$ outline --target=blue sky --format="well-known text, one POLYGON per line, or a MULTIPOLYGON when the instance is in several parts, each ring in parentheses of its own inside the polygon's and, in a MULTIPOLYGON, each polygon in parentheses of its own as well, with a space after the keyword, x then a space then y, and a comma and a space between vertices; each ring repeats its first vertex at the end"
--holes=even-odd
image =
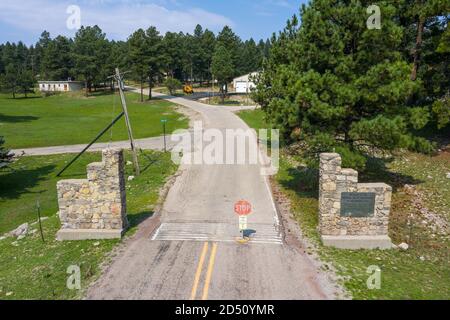
POLYGON ((139 28, 146 28, 151 25, 155 25, 161 32, 174 31, 191 32, 197 23, 215 32, 220 31, 224 25, 230 25, 243 40, 251 37, 258 39, 271 37, 272 32, 281 30, 285 25, 286 20, 299 10, 300 5, 308 0, 137 0, 0 0, 0 44, 7 41, 16 42, 20 40, 28 44, 34 44, 44 29, 49 31, 53 37, 59 34, 73 37, 75 30, 67 29, 66 22, 69 16, 67 9, 71 4, 79 7, 81 11, 81 24, 86 25, 98 24, 110 39, 125 40, 130 33, 139 28))

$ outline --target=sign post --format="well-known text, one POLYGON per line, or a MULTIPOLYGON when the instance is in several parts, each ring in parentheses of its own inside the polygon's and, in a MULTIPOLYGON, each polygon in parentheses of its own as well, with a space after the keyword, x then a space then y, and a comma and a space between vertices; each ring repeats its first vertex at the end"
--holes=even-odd
POLYGON ((239 219, 239 225, 240 231, 243 233, 246 229, 247 231, 248 225, 248 220, 247 216, 240 216, 239 219))
POLYGON ((242 200, 237 202, 234 206, 235 213, 239 216, 239 227, 240 231, 242 234, 242 240, 246 240, 245 237, 245 232, 248 228, 248 217, 252 212, 252 206, 248 201, 242 200))
POLYGON ((168 121, 167 119, 162 119, 161 122, 163 124, 163 128, 164 144, 164 152, 167 152, 166 135, 166 125, 168 121))

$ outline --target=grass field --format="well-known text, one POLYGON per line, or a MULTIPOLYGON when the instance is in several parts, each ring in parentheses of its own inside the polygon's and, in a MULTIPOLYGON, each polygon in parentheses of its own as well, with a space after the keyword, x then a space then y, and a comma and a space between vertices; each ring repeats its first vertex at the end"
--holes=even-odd
MULTIPOLYGON (((49 218, 42 222, 45 239, 43 244, 36 223, 30 228, 36 232, 21 240, 10 238, 0 240, 0 299, 67 299, 80 298, 83 292, 66 289, 67 269, 71 264, 81 266, 82 290, 99 275, 100 264, 108 258, 108 253, 120 242, 115 240, 101 241, 59 242, 55 240, 55 236, 60 227, 60 222, 57 216, 56 172, 71 158, 70 154, 44 157, 24 157, 13 165, 15 172, 0 172, 0 235, 25 222, 31 223, 37 220, 36 201, 40 199, 42 215, 49 218)), ((140 163, 143 169, 143 174, 131 182, 127 182, 127 201, 128 215, 131 226, 126 235, 132 234, 140 222, 153 214, 153 208, 159 197, 159 191, 166 179, 176 171, 176 167, 172 162, 169 154, 154 152, 147 152, 140 156, 140 163)), ((101 160, 101 154, 87 154, 64 174, 63 179, 73 179, 86 178, 86 164, 101 160)), ((127 176, 132 175, 132 166, 127 166, 126 171, 127 176)), ((127 154, 127 159, 132 158, 127 154)))
POLYGON ((248 126, 257 130, 262 129, 269 129, 270 127, 265 120, 265 115, 263 111, 259 109, 257 110, 240 111, 238 115, 248 124, 248 126))
MULTIPOLYGON (((274 180, 291 203, 291 212, 299 224, 303 233, 315 247, 307 250, 317 252, 326 265, 331 264, 340 276, 344 285, 355 299, 450 299, 450 253, 448 249, 450 245, 448 232, 441 233, 432 221, 426 219, 430 217, 439 221, 450 222, 450 179, 445 178, 450 166, 450 152, 444 150, 437 156, 431 157, 410 153, 406 153, 386 164, 375 161, 369 166, 369 170, 361 175, 362 182, 386 182, 394 187, 393 202, 390 223, 390 235, 394 243, 399 244, 406 241, 410 247, 408 251, 394 250, 339 250, 322 246, 317 232, 318 220, 318 191, 316 187, 311 187, 311 176, 304 171, 299 158, 282 152, 279 173, 274 180), (382 283, 380 290, 369 290, 366 283, 369 276, 367 270, 369 266, 377 266, 381 269, 382 283)), ((261 111, 252 112, 247 111, 239 114, 250 126, 258 128, 266 125, 261 111)))
MULTIPOLYGON (((9 96, 0 94, 0 135, 5 137, 7 147, 15 149, 22 148, 81 144, 89 142, 121 112, 121 106, 119 96, 109 93, 94 93, 89 99, 78 93, 63 94, 47 97, 35 96, 27 99, 23 98, 13 99, 9 96)), ((170 102, 159 100, 153 100, 142 103, 138 101, 139 95, 135 93, 127 93, 127 102, 135 138, 144 138, 162 135, 161 119, 168 119, 167 128, 169 134, 177 129, 183 129, 188 128, 189 120, 175 111, 175 106, 170 102)), ((124 120, 122 118, 111 130, 104 135, 100 142, 117 141, 125 140, 128 138, 124 120)))

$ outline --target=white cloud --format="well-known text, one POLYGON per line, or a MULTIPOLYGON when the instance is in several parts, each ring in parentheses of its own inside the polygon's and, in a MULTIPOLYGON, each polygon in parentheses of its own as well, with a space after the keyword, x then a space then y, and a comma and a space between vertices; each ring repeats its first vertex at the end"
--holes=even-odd
POLYGON ((219 30, 225 25, 233 26, 234 22, 224 16, 198 8, 184 8, 179 6, 176 0, 154 0, 150 1, 134 0, 122 0, 118 1, 106 0, 56 1, 48 0, 0 0, 0 21, 14 28, 34 33, 39 33, 44 30, 48 31, 54 36, 60 34, 72 36, 75 32, 66 28, 66 21, 69 16, 66 12, 67 7, 72 4, 77 5, 81 8, 81 25, 99 25, 109 38, 124 40, 133 32, 139 28, 147 28, 155 25, 161 32, 172 31, 192 32, 198 22, 204 27, 215 31, 219 30), (180 7, 177 10, 167 8, 172 7, 180 7))
POLYGON ((256 15, 261 16, 270 17, 275 15, 278 11, 287 9, 291 10, 295 10, 299 5, 298 0, 292 1, 294 0, 262 0, 254 3, 254 11, 256 15))

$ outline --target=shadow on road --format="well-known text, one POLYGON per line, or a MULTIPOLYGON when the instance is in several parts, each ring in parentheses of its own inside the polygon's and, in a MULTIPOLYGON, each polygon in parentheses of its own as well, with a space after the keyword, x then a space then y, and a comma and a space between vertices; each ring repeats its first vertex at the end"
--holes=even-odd
POLYGON ((130 214, 128 215, 129 227, 131 229, 140 225, 141 223, 150 218, 154 215, 154 211, 145 211, 135 214, 130 214))

